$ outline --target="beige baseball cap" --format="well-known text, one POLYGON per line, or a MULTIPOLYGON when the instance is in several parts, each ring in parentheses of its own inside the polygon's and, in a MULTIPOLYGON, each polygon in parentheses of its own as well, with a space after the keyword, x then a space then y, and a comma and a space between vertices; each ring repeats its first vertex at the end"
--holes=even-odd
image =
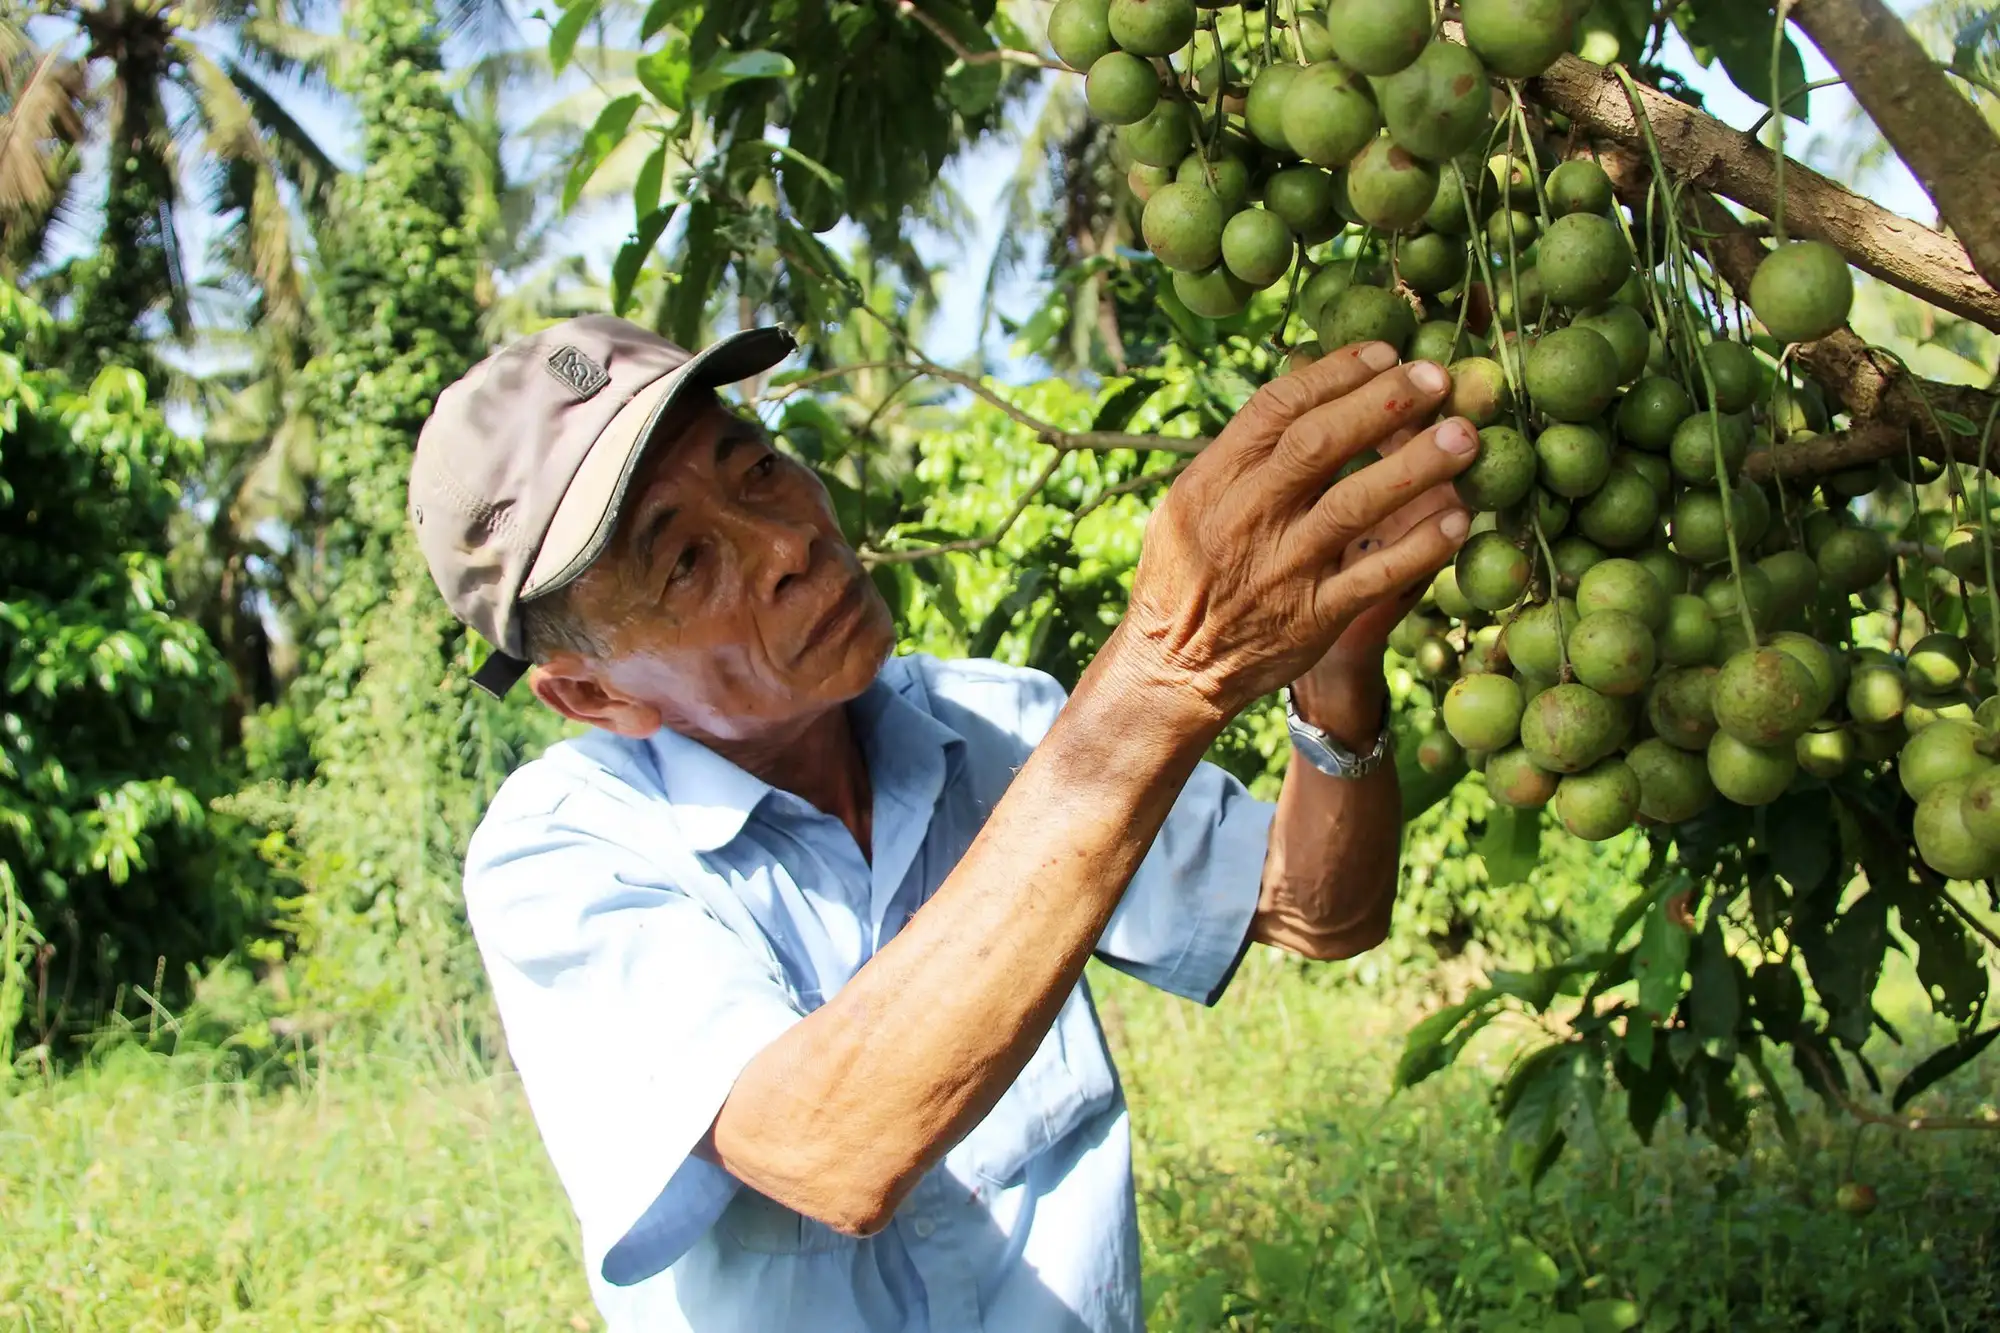
POLYGON ((473 680, 498 698, 527 670, 518 606, 573 582, 598 557, 615 528, 620 506, 654 428, 686 386, 715 388, 761 374, 797 348, 791 333, 775 326, 742 330, 693 353, 628 320, 594 314, 567 320, 500 348, 443 391, 420 433, 409 477, 409 513, 431 574, 454 615, 495 648, 473 680))

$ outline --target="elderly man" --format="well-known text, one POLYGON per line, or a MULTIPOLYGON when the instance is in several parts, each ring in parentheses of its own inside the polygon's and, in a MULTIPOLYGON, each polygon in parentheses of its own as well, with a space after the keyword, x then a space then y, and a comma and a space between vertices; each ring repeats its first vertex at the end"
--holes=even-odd
POLYGON ((1477 451, 1468 422, 1436 421, 1448 377, 1379 343, 1346 349, 1264 388, 1178 479, 1150 522, 1127 613, 1070 695, 1046 675, 989 662, 893 656, 896 629, 812 474, 712 391, 769 369, 793 349, 782 330, 745 330, 692 355, 624 321, 588 316, 503 348, 443 394, 415 452, 409 498, 419 542, 452 611, 494 645, 479 682, 497 694, 524 674, 541 702, 588 728, 509 778, 471 840, 464 879, 468 914, 540 1133, 579 1219, 592 1291, 613 1330, 715 1333, 1108 1333, 1142 1326, 1128 1118, 1082 975, 1090 956, 1166 990, 1212 1005, 1253 940, 1319 960, 1346 957, 1378 944, 1388 927, 1399 845, 1399 796, 1385 741, 1382 639, 1469 527, 1447 484, 1477 451), (1272 808, 1200 757, 1235 713, 1287 686, 1297 757, 1272 808), (1335 484, 1342 463, 1370 447, 1387 456, 1335 484))

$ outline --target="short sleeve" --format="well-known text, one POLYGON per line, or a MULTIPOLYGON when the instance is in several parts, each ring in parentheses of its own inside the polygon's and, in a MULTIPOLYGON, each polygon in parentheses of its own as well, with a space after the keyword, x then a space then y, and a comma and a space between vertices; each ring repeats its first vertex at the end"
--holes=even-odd
POLYGON ((503 790, 468 848, 465 882, 468 915, 537 1125, 581 1225, 587 1260, 614 1286, 640 1282, 671 1266, 716 1220, 739 1186, 722 1168, 692 1155, 748 1061, 801 1017, 773 960, 710 912, 695 894, 673 881, 674 868, 595 832, 621 812, 628 827, 645 813, 609 801, 610 812, 593 810, 591 792, 524 809, 503 790))
MULTIPOLYGON (((1096 954, 1102 961, 1156 987, 1210 1006, 1219 1000, 1247 949, 1276 806, 1253 798, 1243 784, 1221 767, 1204 762, 1191 775, 1097 944, 1096 954)), ((1057 680, 1039 671, 1020 670, 1015 728, 1030 749, 1041 741, 1068 699, 1057 680)))

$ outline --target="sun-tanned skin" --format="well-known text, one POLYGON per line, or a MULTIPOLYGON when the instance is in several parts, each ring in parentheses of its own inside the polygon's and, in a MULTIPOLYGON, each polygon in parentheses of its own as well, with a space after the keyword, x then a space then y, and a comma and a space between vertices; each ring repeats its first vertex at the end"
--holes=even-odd
MULTIPOLYGON (((700 1151, 766 1196, 852 1235, 879 1231, 924 1172, 989 1111, 1039 1045, 1188 776, 1225 723, 1248 703, 1292 681, 1303 713, 1357 751, 1371 745, 1383 720, 1382 641, 1465 535, 1465 516, 1447 482, 1473 458, 1473 430, 1460 419, 1427 428, 1448 387, 1438 367, 1400 367, 1380 344, 1346 350, 1265 388, 1183 475, 1150 521, 1129 610, 966 854, 927 903, 834 997, 757 1055, 736 1082, 700 1151), (1331 486, 1340 463, 1371 446, 1386 460, 1331 486)), ((844 705, 865 690, 894 646, 893 619, 839 530, 824 491, 809 469, 774 452, 756 428, 710 405, 667 421, 635 481, 611 545, 569 595, 602 650, 554 656, 530 677, 537 696, 568 717, 635 738, 669 727, 843 821, 865 856, 871 848, 869 775, 844 705)), ((1336 781, 1301 763, 1289 766, 1273 825, 1252 937, 1315 959, 1351 956, 1384 938, 1394 891, 1401 806, 1392 764, 1359 781, 1336 781)))

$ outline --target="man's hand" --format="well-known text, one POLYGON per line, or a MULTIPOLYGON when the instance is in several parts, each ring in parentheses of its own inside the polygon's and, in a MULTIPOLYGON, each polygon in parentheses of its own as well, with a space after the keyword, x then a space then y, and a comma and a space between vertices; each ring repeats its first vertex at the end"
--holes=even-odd
POLYGON ((1466 536, 1469 517, 1439 489, 1474 460, 1478 437, 1469 422, 1456 418, 1425 428, 1449 390, 1448 375, 1430 362, 1399 366, 1390 347, 1378 342, 1345 349, 1264 387, 1179 479, 1150 521, 1127 615, 1114 644, 1156 678, 1178 684, 1212 710, 1217 727, 1254 699, 1306 674, 1352 631, 1357 651, 1385 636, 1429 577, 1449 559, 1466 536), (1378 461, 1336 483, 1335 474, 1354 454, 1415 431, 1378 461))

